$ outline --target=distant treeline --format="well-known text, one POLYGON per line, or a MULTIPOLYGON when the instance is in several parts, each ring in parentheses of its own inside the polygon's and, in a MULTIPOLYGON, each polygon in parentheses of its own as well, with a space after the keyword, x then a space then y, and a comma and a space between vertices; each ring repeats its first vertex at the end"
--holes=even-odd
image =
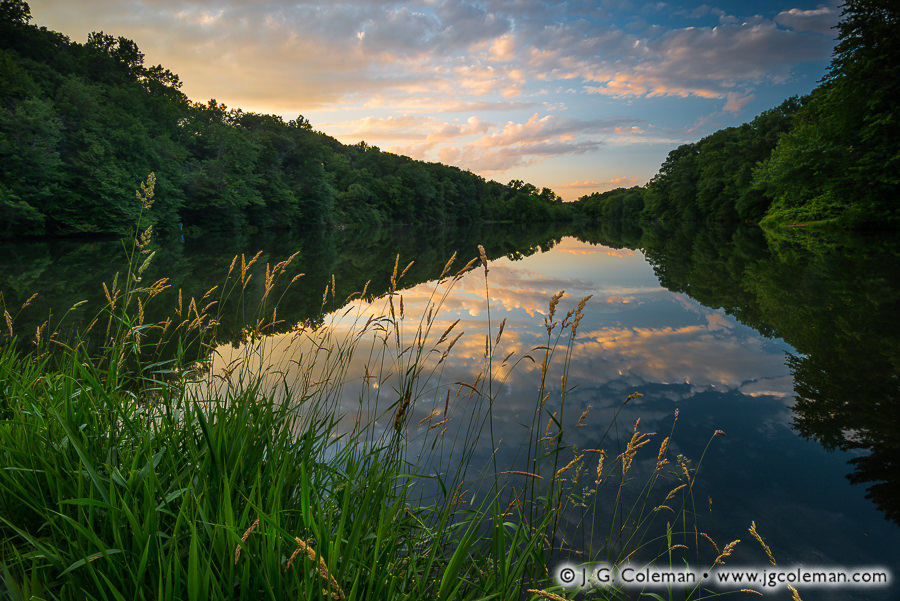
POLYGON ((0 0, 0 235, 36 235, 127 231, 134 225, 141 206, 133 197, 137 184, 154 171, 157 178, 157 201, 151 216, 159 229, 201 231, 288 227, 298 228, 345 223, 400 223, 469 222, 483 220, 553 220, 571 215, 554 193, 517 180, 505 185, 454 167, 423 162, 381 151, 363 142, 349 147, 316 130, 302 117, 286 122, 279 117, 230 109, 214 100, 194 104, 181 92, 181 79, 163 66, 145 66, 144 56, 133 41, 99 32, 91 34, 85 44, 74 43, 63 34, 31 25, 30 7, 23 0, 0 0))
POLYGON ((641 219, 692 221, 740 221, 770 225, 827 222, 853 228, 900 226, 895 204, 900 180, 900 120, 896 107, 900 92, 900 29, 893 0, 848 0, 845 4, 834 56, 824 80, 808 97, 790 99, 741 126, 727 128, 671 151, 657 174, 646 186, 588 195, 566 204, 553 191, 516 180, 504 185, 454 167, 391 154, 362 142, 351 147, 315 130, 302 115, 293 120, 230 109, 214 100, 194 104, 181 92, 180 78, 160 65, 149 67, 134 41, 98 32, 79 45, 62 34, 31 25, 30 9, 23 0, 0 0, 0 236, 130 231, 141 209, 132 192, 152 171, 157 175, 157 201, 149 218, 162 230, 181 228, 190 233, 281 228, 303 228, 350 223, 412 223, 641 219))
POLYGON ((900 226, 897 204, 900 179, 900 32, 897 3, 893 0, 849 0, 844 3, 837 44, 829 70, 820 85, 807 97, 790 99, 741 126, 722 129, 694 143, 683 145, 670 152, 657 175, 646 186, 587 195, 577 201, 578 211, 587 217, 604 219, 635 218, 690 221, 741 221, 771 225, 829 222, 852 228, 900 226))

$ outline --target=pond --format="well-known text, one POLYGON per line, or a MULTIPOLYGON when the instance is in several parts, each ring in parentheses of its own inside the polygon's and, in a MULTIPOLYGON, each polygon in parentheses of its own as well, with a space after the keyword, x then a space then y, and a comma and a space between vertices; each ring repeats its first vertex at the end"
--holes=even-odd
MULTIPOLYGON (((461 332, 450 353, 434 352, 405 420, 409 448, 437 447, 440 460, 419 467, 439 471, 479 431, 471 464, 474 475, 496 469, 511 487, 534 468, 528 461, 537 407, 547 402, 543 430, 564 429, 566 445, 556 465, 602 447, 611 462, 636 432, 654 433, 645 455, 638 456, 633 474, 639 478, 652 472, 665 437, 673 469, 680 454, 699 465, 692 487, 692 515, 698 528, 719 545, 742 538, 728 564, 761 567, 768 561, 746 531, 753 521, 781 566, 895 567, 900 564, 900 399, 897 367, 900 355, 898 244, 890 239, 830 234, 764 233, 754 228, 722 229, 604 224, 603 228, 480 226, 462 230, 317 232, 300 238, 260 237, 228 240, 168 241, 161 245, 145 278, 170 277, 172 285, 162 306, 174 305, 174 289, 197 298, 221 279, 235 254, 263 252, 256 265, 273 264, 299 250, 294 266, 305 275, 288 289, 278 289, 278 326, 273 327, 264 359, 282 379, 291 377, 290 360, 310 350, 310 339, 297 336, 294 325, 303 321, 336 338, 351 336, 373 316, 403 312, 401 339, 380 356, 391 375, 367 375, 362 359, 349 361, 338 404, 351 431, 361 419, 375 421, 377 431, 391 431, 402 390, 403 353, 432 307, 425 355, 453 324, 440 349, 461 332), (569 312, 588 296, 573 339, 570 328, 561 334, 542 393, 540 360, 569 312), (450 255, 459 253, 451 274, 478 255, 477 244, 486 247, 487 275, 480 261, 454 279, 436 281, 450 255), (492 401, 488 407, 467 394, 487 372, 492 401), (556 326, 546 329, 551 297, 564 290, 553 317, 556 326), (399 273, 414 260, 388 299, 396 256, 399 273), (368 283, 366 300, 342 301, 368 283), (485 372, 485 346, 493 359, 485 372)), ((35 291, 40 295, 16 317, 16 327, 31 333, 46 319, 50 306, 57 317, 78 300, 90 301, 67 315, 62 327, 81 328, 103 297, 102 283, 111 281, 123 251, 118 241, 5 244, 0 280, 6 306, 16 308, 35 291)), ((249 322, 237 315, 222 324, 212 370, 219 371, 241 352, 249 322)), ((594 556, 602 544, 575 521, 560 530, 571 559, 594 556)), ((803 598, 894 599, 889 589, 818 590, 803 598)), ((250 301, 264 294, 262 273, 248 288, 250 301)), ((358 356, 371 359, 367 337, 358 356)), ((479 489, 477 476, 467 488, 474 497, 479 489)))

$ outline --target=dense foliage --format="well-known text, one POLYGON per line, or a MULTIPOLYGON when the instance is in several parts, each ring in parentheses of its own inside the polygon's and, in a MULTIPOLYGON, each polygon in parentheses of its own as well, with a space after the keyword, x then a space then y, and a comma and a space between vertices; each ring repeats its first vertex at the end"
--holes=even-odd
POLYGON ((705 220, 726 221, 747 220, 759 222, 769 203, 760 190, 752 184, 754 166, 769 156, 780 134, 788 130, 802 102, 796 98, 791 98, 778 107, 763 113, 749 123, 720 130, 695 143, 685 144, 671 151, 657 174, 646 187, 636 187, 592 194, 579 199, 576 204, 580 214, 592 219, 638 219, 643 218, 692 221, 705 220))
POLYGON ((581 197, 575 205, 579 214, 591 220, 624 220, 640 219, 644 206, 644 189, 640 187, 619 188, 603 193, 597 192, 581 197))
POLYGON ((741 126, 722 129, 694 143, 685 144, 671 151, 657 174, 646 187, 585 196, 576 203, 581 213, 590 218, 612 219, 640 217, 665 220, 730 222, 741 221, 772 225, 830 221, 846 227, 900 226, 895 205, 900 173, 900 124, 896 111, 896 100, 900 95, 900 37, 896 3, 885 0, 849 0, 844 4, 837 45, 829 72, 819 87, 805 98, 792 98, 741 126))
POLYGON ((91 34, 85 44, 74 43, 60 33, 30 25, 31 11, 23 0, 0 0, 0 236, 128 231, 138 215, 138 205, 127 200, 136 183, 155 171, 160 201, 153 213, 158 229, 184 228, 188 233, 306 227, 348 223, 419 223, 564 220, 574 215, 591 220, 650 219, 693 221, 741 221, 773 225, 829 221, 849 227, 898 226, 894 205, 900 169, 900 127, 895 112, 895 99, 900 96, 900 47, 896 5, 886 0, 846 0, 831 68, 819 87, 805 98, 791 98, 738 127, 729 127, 671 151, 655 177, 645 186, 591 194, 568 206, 553 192, 517 180, 504 185, 454 167, 394 155, 362 142, 349 147, 316 130, 301 115, 293 120, 230 109, 215 100, 196 104, 182 94, 180 78, 160 65, 149 67, 134 41, 100 32, 91 34))
POLYGON ((489 220, 549 220, 567 215, 554 193, 517 181, 504 185, 446 165, 426 163, 382 151, 363 142, 349 147, 317 131, 302 116, 286 122, 280 117, 230 109, 213 99, 206 103, 191 102, 180 90, 180 78, 160 65, 148 66, 134 41, 100 32, 91 34, 85 44, 74 43, 62 34, 32 25, 30 9, 23 0, 0 0, 0 236, 126 231, 133 226, 140 206, 130 201, 136 184, 155 171, 159 201, 154 211, 158 229, 174 229, 181 226, 190 231, 316 226, 334 223, 363 222, 423 223, 489 220))
POLYGON ((792 424, 797 433, 831 450, 850 451, 848 480, 866 487, 867 495, 892 522, 900 524, 900 383, 900 325, 895 316, 900 297, 900 274, 895 267, 900 257, 900 245, 891 238, 866 232, 815 231, 799 228, 765 230, 755 227, 712 227, 697 223, 677 224, 604 222, 599 229, 579 231, 579 238, 617 248, 641 249, 662 285, 671 291, 689 295, 707 307, 720 309, 767 337, 783 339, 795 349, 787 358, 796 397, 792 409, 792 424))
POLYGON ((683 145, 669 153, 659 172, 646 188, 645 215, 653 218, 664 219, 729 221, 743 220, 759 222, 767 210, 769 201, 754 182, 754 167, 769 156, 781 135, 789 130, 803 103, 798 98, 790 98, 779 106, 763 113, 749 123, 720 130, 695 143, 683 145))
MULTIPOLYGON (((605 464, 577 451, 568 437, 587 417, 565 409, 577 325, 588 297, 557 322, 553 316, 562 292, 551 298, 543 343, 529 352, 499 346, 506 322, 474 334, 487 341, 484 355, 475 358, 463 349, 463 381, 447 377, 445 360, 462 335, 444 315, 454 288, 473 293, 461 280, 484 281, 484 311, 490 312, 487 251, 463 264, 454 252, 422 298, 404 307, 402 289, 413 269, 394 259, 388 286, 376 299, 366 295, 368 286, 342 300, 333 274, 319 305, 320 320, 296 321, 277 338, 270 337, 295 303, 287 291, 302 275, 297 251, 272 266, 263 254, 234 256, 220 283, 189 303, 180 289, 174 308, 163 295, 171 279, 153 277, 148 265, 156 255, 141 219, 155 202, 152 176, 136 195, 144 211, 126 244, 128 259, 122 274, 102 283, 106 301, 86 326, 66 333, 48 321, 37 327, 33 346, 21 353, 15 349, 22 313, 3 311, 9 343, 0 348, 0 551, 0 599, 191 599, 540 599, 560 588, 547 569, 571 551, 569 532, 577 532, 589 561, 623 564, 643 552, 649 564, 672 565, 674 548, 687 550, 698 532, 693 487, 706 450, 695 465, 669 450, 676 418, 660 449, 638 450, 654 435, 637 430, 619 440, 621 403, 607 414, 608 428, 591 436, 592 445, 625 450, 605 464), (496 455, 493 423, 502 383, 518 365, 535 365, 532 420, 515 457, 527 471, 510 471, 496 455), (241 345, 218 345, 235 319, 243 323, 241 345), (320 327, 335 302, 348 305, 320 327), (188 349, 216 349, 200 362, 188 349), (653 460, 657 465, 649 474, 630 470, 653 460), (103 346, 91 347, 92 331, 102 332, 103 346), (165 320, 152 316, 161 303, 165 320), (676 460, 683 470, 662 469, 676 460)), ((690 550, 694 562, 715 565, 707 545, 690 550)), ((513 232, 506 242, 526 254, 537 249, 517 244, 522 232, 513 232)), ((627 591, 610 588, 608 599, 627 599, 627 591)))
POLYGON ((756 174, 757 183, 773 201, 765 222, 776 223, 822 220, 838 220, 850 226, 900 225, 895 207, 900 177, 900 124, 897 113, 897 99, 900 95, 900 26, 897 3, 890 0, 848 0, 844 6, 838 41, 830 69, 821 86, 814 91, 790 132, 781 138, 771 157, 761 165, 756 174))

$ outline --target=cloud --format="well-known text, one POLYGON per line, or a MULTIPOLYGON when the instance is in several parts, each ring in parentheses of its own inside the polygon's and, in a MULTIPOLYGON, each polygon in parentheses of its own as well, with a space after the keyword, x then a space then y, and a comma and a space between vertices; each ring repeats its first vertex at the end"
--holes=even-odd
POLYGON ((409 59, 417 57, 428 52, 432 41, 441 29, 441 22, 433 16, 401 6, 379 11, 378 16, 370 15, 361 26, 360 31, 364 34, 361 41, 364 51, 371 56, 377 56, 383 60, 409 59))
POLYGON ((571 13, 572 8, 507 1, 479 3, 436 0, 424 4, 369 2, 224 2, 160 0, 117 4, 109 0, 92 0, 68 11, 77 22, 79 13, 97 16, 104 26, 142 31, 141 47, 151 46, 154 55, 179 65, 179 71, 191 89, 211 90, 200 98, 234 90, 232 104, 248 98, 256 105, 276 94, 298 98, 297 106, 335 103, 387 93, 390 97, 452 93, 464 100, 509 99, 523 95, 529 82, 580 80, 586 91, 617 97, 670 95, 724 99, 736 83, 788 75, 784 57, 791 57, 790 63, 821 58, 830 49, 827 41, 816 42, 800 32, 827 32, 837 17, 833 6, 782 11, 774 21, 758 18, 739 23, 718 9, 703 5, 692 16, 717 15, 720 26, 671 29, 656 24, 634 32, 598 17, 609 14, 610 7, 571 13))
POLYGON ((584 121, 547 115, 539 116, 536 112, 526 122, 515 122, 509 121, 492 132, 465 146, 462 155, 470 157, 472 163, 482 172, 501 171, 515 166, 526 165, 546 157, 582 154, 595 151, 604 145, 606 139, 628 122, 624 120, 594 120, 584 121))
POLYGON ((598 150, 603 144, 597 141, 585 141, 581 142, 547 142, 524 145, 512 145, 493 148, 485 148, 473 145, 466 145, 461 152, 466 160, 465 164, 481 173, 487 174, 505 171, 514 167, 530 165, 554 156, 567 156, 584 154, 598 150))
POLYGON ((610 189, 618 187, 631 186, 636 185, 641 179, 637 178, 623 176, 602 182, 585 180, 586 181, 577 181, 570 183, 560 185, 559 188, 564 189, 580 189, 584 188, 593 189, 606 188, 610 189))
POLYGON ((512 28, 512 15, 503 15, 498 11, 487 10, 479 4, 461 1, 451 1, 436 2, 439 17, 443 27, 442 35, 451 50, 456 50, 460 47, 467 47, 488 41, 493 41, 504 36, 512 28))
MULTIPOLYGON (((690 384, 693 392, 711 389, 740 391, 746 395, 790 396, 792 382, 781 353, 769 350, 762 340, 735 326, 735 322, 722 311, 709 310, 682 296, 647 288, 633 289, 619 285, 608 290, 598 289, 596 282, 572 277, 545 277, 521 264, 501 259, 490 263, 492 317, 499 320, 501 315, 511 320, 504 334, 504 354, 510 350, 525 351, 541 343, 546 334, 540 325, 541 316, 547 314, 549 297, 560 289, 566 291, 557 310, 558 320, 584 296, 594 294, 586 309, 586 318, 576 340, 569 369, 572 378, 596 384, 626 380, 636 386, 642 383, 690 384), (693 322, 685 325, 652 326, 642 325, 626 326, 602 316, 627 310, 651 298, 672 302, 693 322)), ((442 305, 440 319, 433 325, 436 332, 443 331, 458 315, 463 320, 456 329, 467 333, 454 349, 449 368, 455 363, 460 370, 478 363, 484 352, 484 338, 479 333, 486 323, 484 284, 478 271, 465 277, 442 305)), ((594 247, 566 239, 554 248, 554 253, 603 252, 620 259, 633 259, 638 255, 633 251, 594 247)), ((434 284, 422 284, 402 292, 408 316, 424 312, 434 284)), ((591 258, 592 263, 603 259, 591 258)))
POLYGON ((534 2, 523 0, 395 0, 335 0, 326 3, 310 0, 103 0, 31 0, 35 20, 84 41, 89 31, 102 30, 135 39, 152 64, 162 63, 182 77, 185 93, 196 101, 212 98, 246 110, 312 117, 313 125, 346 141, 375 140, 419 158, 448 160, 483 174, 539 163, 545 159, 601 152, 617 134, 616 143, 660 144, 659 137, 644 136, 652 118, 632 111, 632 102, 646 98, 677 100, 698 98, 714 100, 732 117, 758 96, 759 87, 789 80, 803 61, 825 61, 830 53, 837 10, 833 3, 782 10, 773 18, 735 16, 709 4, 673 20, 677 8, 670 4, 644 5, 639 9, 611 0, 596 3, 534 2), (327 126, 317 122, 315 113, 327 111, 327 126), (472 116, 480 121, 479 129, 467 131, 472 116), (353 113, 344 123, 334 117, 338 112, 353 113), (488 116, 503 112, 503 121, 488 116), (686 17, 697 26, 684 27, 686 17))
POLYGON ((817 8, 810 10, 792 9, 780 12, 775 18, 775 22, 785 27, 789 27, 798 31, 809 31, 832 37, 836 35, 835 27, 839 18, 839 11, 835 5, 822 5, 817 8))
POLYGON ((436 94, 433 90, 429 90, 425 93, 402 95, 381 92, 373 93, 362 105, 349 107, 352 110, 364 110, 383 109, 399 111, 415 111, 433 114, 446 113, 486 113, 501 112, 506 113, 525 110, 532 111, 539 107, 541 103, 530 101, 520 101, 481 99, 462 95, 459 91, 436 94))
POLYGON ((558 186, 563 189, 593 188, 601 186, 602 182, 584 180, 586 181, 576 181, 571 183, 565 184, 558 186))
POLYGON ((489 55, 492 60, 498 62, 509 62, 514 58, 515 52, 515 42, 512 35, 506 34, 497 38, 490 44, 489 55))
MULTIPOLYGON (((638 256, 638 252, 628 249, 610 249, 612 248, 606 250, 605 255, 617 258, 633 257, 638 256)), ((656 292, 656 289, 652 290, 656 292)))
MULTIPOLYGON (((589 195, 593 193, 600 193, 610 191, 619 188, 629 188, 640 184, 641 178, 624 176, 603 181, 589 180, 580 180, 574 182, 559 184, 554 187, 564 191, 579 190, 578 197, 589 195)), ((568 197, 563 193, 563 197, 567 200, 574 200, 576 196, 568 197)))
POLYGON ((345 140, 359 140, 396 142, 388 147, 390 151, 425 160, 439 159, 444 162, 482 173, 502 171, 514 166, 531 164, 548 157, 584 154, 601 148, 609 137, 628 131, 641 132, 640 127, 629 125, 633 120, 621 119, 584 121, 535 113, 525 121, 511 121, 501 124, 485 121, 474 115, 464 120, 450 120, 406 114, 394 117, 379 118, 369 117, 353 121, 325 123, 325 127, 345 140))
POLYGON ((801 61, 821 60, 831 47, 826 39, 811 39, 777 27, 774 21, 758 19, 740 24, 726 24, 712 28, 692 27, 666 31, 645 41, 637 40, 630 64, 623 64, 618 70, 598 69, 585 73, 585 91, 621 98, 632 96, 668 96, 712 98, 726 98, 730 107, 735 106, 733 87, 739 84, 747 85, 765 80, 782 80, 789 76, 792 64, 801 61), (784 61, 786 56, 791 56, 791 62, 784 61))
MULTIPOLYGON (((721 390, 738 390, 746 386, 748 392, 771 394, 777 389, 781 394, 790 389, 781 381, 771 381, 765 387, 748 384, 766 374, 787 374, 781 354, 767 352, 758 341, 745 340, 731 332, 730 328, 711 320, 705 325, 653 328, 608 328, 580 333, 580 340, 574 356, 605 357, 602 368, 609 378, 632 376, 643 382, 676 383, 689 383, 698 390, 713 386, 721 390)), ((573 373, 586 378, 594 371, 594 379, 600 378, 596 365, 573 362, 573 373)))
POLYGON ((752 101, 756 97, 752 94, 742 94, 735 92, 729 92, 726 96, 727 101, 723 108, 724 111, 735 113, 739 112, 748 102, 752 101))
POLYGON ((397 140, 403 139, 422 140, 435 143, 461 137, 483 134, 493 127, 490 123, 485 122, 476 116, 471 116, 464 122, 454 121, 448 122, 432 117, 405 114, 399 116, 382 118, 368 117, 353 121, 323 124, 341 131, 341 135, 362 140, 378 140, 382 139, 397 140))

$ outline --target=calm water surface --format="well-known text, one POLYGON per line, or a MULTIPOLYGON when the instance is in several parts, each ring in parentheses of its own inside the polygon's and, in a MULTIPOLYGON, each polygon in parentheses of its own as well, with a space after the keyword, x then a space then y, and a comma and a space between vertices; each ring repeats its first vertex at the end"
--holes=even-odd
MULTIPOLYGON (((387 234, 370 247, 351 234, 329 233, 315 240, 243 240, 249 252, 256 243, 264 246, 264 260, 276 261, 300 247, 299 270, 307 273, 304 285, 285 296, 283 315, 289 325, 315 316, 328 275, 335 272, 341 298, 371 278, 376 297, 385 290, 395 254, 401 253, 400 265, 419 259, 403 281, 404 335, 408 341, 434 293, 447 288, 432 281, 454 249, 467 259, 476 255, 475 244, 483 241, 490 257, 487 285, 480 267, 467 272, 447 295, 432 326, 435 339, 458 318, 454 333, 465 333, 422 389, 407 426, 412 447, 436 440, 428 415, 449 405, 447 390, 459 392, 458 382, 473 382, 484 365, 485 332, 507 322, 494 355, 497 363, 512 352, 511 364, 548 340, 544 320, 552 294, 564 290, 556 321, 590 294, 572 351, 563 424, 568 445, 581 449, 604 447, 615 457, 639 420, 640 431, 657 433, 634 473, 652 472, 660 442, 676 425, 668 453, 698 460, 709 443, 695 487, 699 528, 720 544, 743 538, 730 564, 764 567, 765 558, 746 530, 754 520, 781 565, 890 567, 900 579, 900 528, 898 524, 898 362, 896 244, 856 239, 771 239, 754 230, 723 233, 620 229, 569 236, 555 231, 477 230, 425 237, 387 234), (635 392, 643 394, 623 407, 623 401, 635 392), (726 434, 710 441, 716 429, 726 434)), ((0 282, 9 305, 42 284, 57 306, 92 296, 114 268, 73 273, 78 283, 66 284, 59 265, 91 264, 93 251, 110 257, 110 246, 89 249, 73 243, 65 247, 16 245, 19 269, 7 261, 0 282)), ((525 358, 512 370, 494 364, 494 457, 501 471, 525 469, 523 446, 529 439, 540 369, 525 358)), ((175 284, 207 289, 213 271, 224 272, 235 249, 181 242, 155 266, 159 274, 175 272, 175 284)), ((361 352, 337 401, 350 417, 361 413, 385 430, 391 428, 393 414, 371 404, 397 401, 396 379, 365 379, 361 352)), ((379 299, 343 306, 322 320, 338 338, 387 306, 379 299)), ((453 394, 447 440, 465 438, 475 415, 485 415, 475 401, 453 394)), ((285 366, 305 347, 286 330, 267 341, 267 361, 285 366)), ((896 599, 893 589, 808 592, 803 598, 896 599)), ((219 351, 218 367, 241 349, 240 323, 235 323, 219 351)), ((569 547, 591 555, 597 542, 567 530, 569 547)), ((472 466, 491 462, 491 440, 482 436, 472 466)), ((548 389, 559 402, 559 374, 548 389)))

